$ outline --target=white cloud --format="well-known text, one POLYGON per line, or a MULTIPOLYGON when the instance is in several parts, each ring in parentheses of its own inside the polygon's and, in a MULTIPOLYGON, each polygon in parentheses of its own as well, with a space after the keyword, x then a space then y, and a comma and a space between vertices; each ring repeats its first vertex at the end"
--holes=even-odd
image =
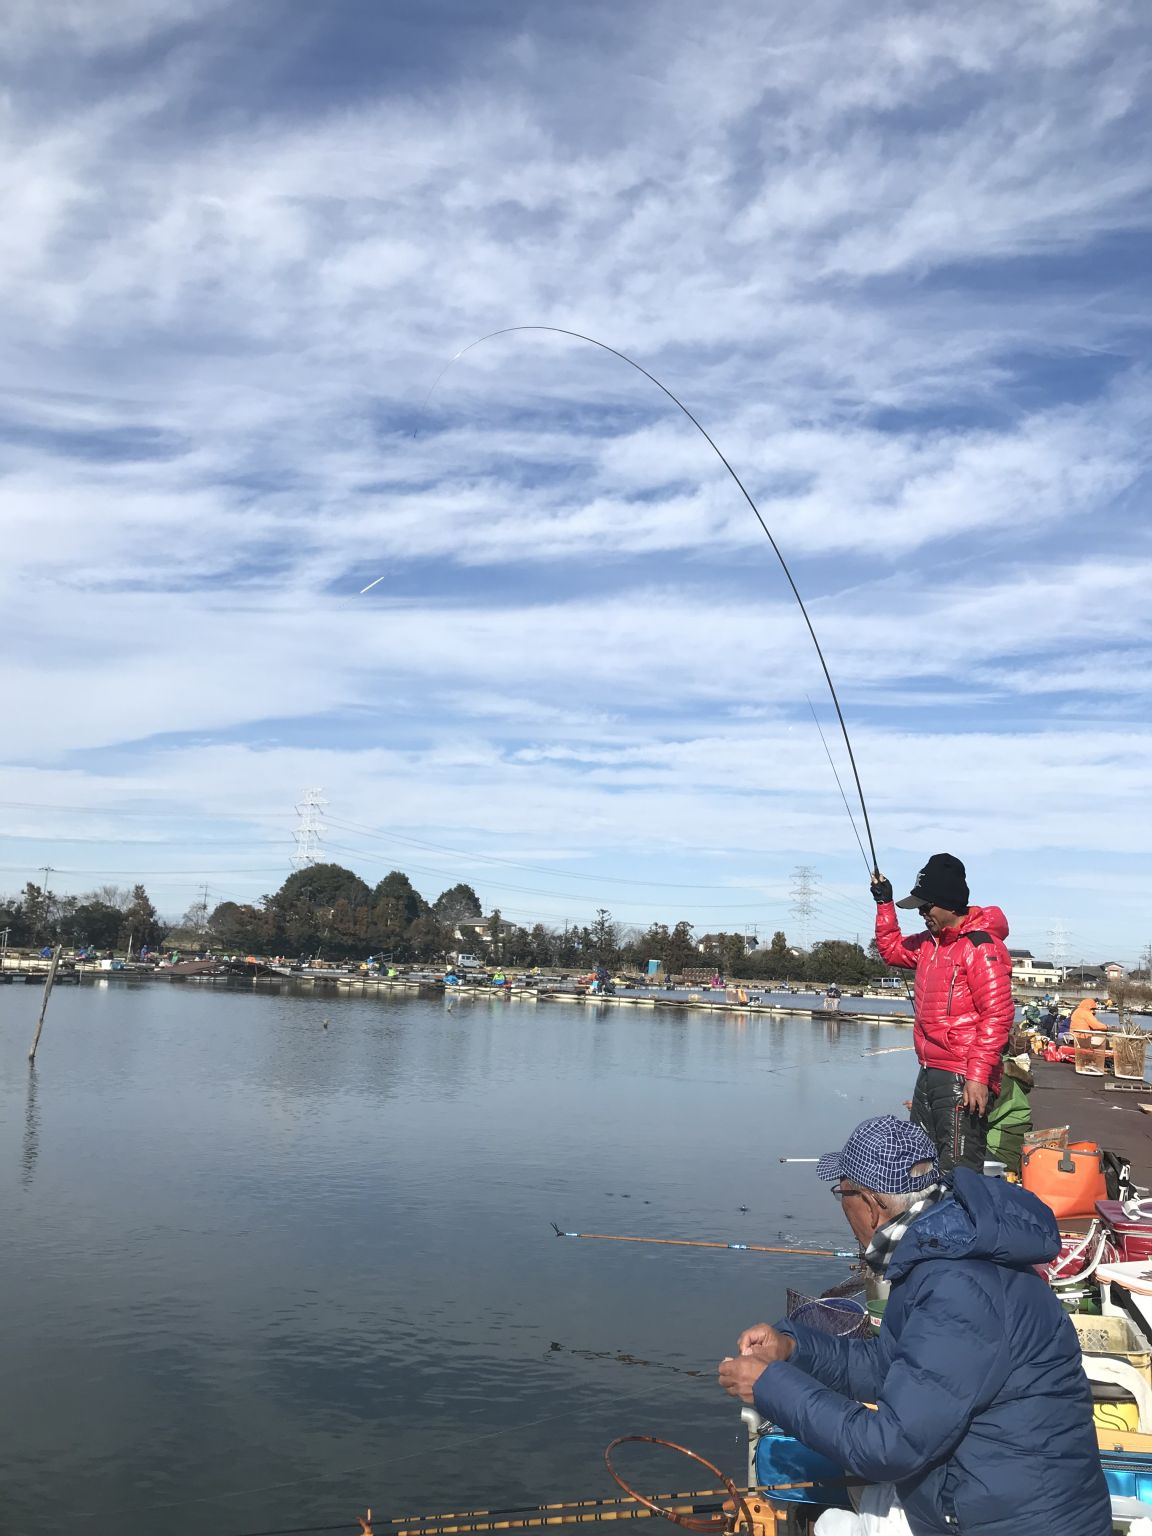
MULTIPOLYGON (((528 320, 573 327, 625 347, 684 396, 747 480, 796 569, 847 702, 889 847, 955 836, 974 849, 1136 855, 1143 783, 1148 534, 1125 509, 1148 469, 1147 315, 1133 262, 1095 278, 1083 260, 1102 240, 1148 233, 1150 170, 1136 134, 1152 57, 1138 7, 1080 0, 979 1, 955 17, 910 3, 693 7, 629 8, 561 45, 546 24, 494 33, 470 67, 310 109, 249 87, 242 111, 214 111, 201 85, 239 44, 237 17, 206 0, 114 0, 106 7, 13 5, 5 15, 7 57, 22 69, 0 116, 6 218, 0 248, 6 319, 3 521, 7 706, 22 723, 10 799, 89 798, 109 815, 171 797, 209 817, 290 804, 303 782, 322 782, 354 821, 482 834, 565 848, 576 824, 588 857, 651 856, 730 860, 720 878, 741 879, 740 852, 839 857, 848 830, 817 741, 788 727, 820 682, 804 632, 751 515, 687 424, 624 366, 575 343, 521 336, 472 352, 421 406, 443 358, 484 330, 528 320), (85 88, 67 101, 35 92, 45 59, 62 59, 85 88), (147 43, 163 62, 124 77, 126 50, 147 43), (361 603, 352 593, 378 573, 387 580, 361 603), (1056 280, 1037 261, 1071 263, 1056 280)), ((66 814, 21 830, 62 836, 66 814)))

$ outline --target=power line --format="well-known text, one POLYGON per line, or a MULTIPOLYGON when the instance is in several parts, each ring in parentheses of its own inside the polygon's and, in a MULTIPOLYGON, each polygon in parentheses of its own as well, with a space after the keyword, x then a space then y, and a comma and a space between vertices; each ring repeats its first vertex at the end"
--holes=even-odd
POLYGON ((331 817, 331 824, 374 840, 404 843, 430 850, 485 863, 493 863, 543 874, 593 882, 601 885, 612 884, 624 884, 666 889, 705 890, 730 890, 731 885, 702 885, 695 882, 673 882, 651 881, 630 877, 603 875, 581 871, 566 870, 508 859, 503 857, 441 845, 384 828, 373 828, 331 817))
MULTIPOLYGON (((139 869, 113 870, 102 868, 91 869, 70 867, 49 867, 50 872, 73 876, 98 877, 144 877, 161 876, 199 878, 224 874, 274 874, 282 872, 282 866, 238 866, 191 870, 143 870, 139 869)), ((27 873, 27 864, 0 865, 0 872, 27 873)))
POLYGON ((51 802, 31 802, 0 800, 0 808, 77 813, 87 816, 102 815, 146 819, 158 816, 170 821, 175 814, 184 814, 190 819, 257 821, 263 819, 288 817, 295 813, 286 811, 263 810, 250 812, 206 811, 201 807, 182 813, 175 813, 170 806, 159 804, 149 808, 76 805, 51 802))
MULTIPOLYGON (((692 905, 696 911, 726 912, 759 911, 782 906, 782 901, 769 898, 756 902, 735 903, 701 906, 684 897, 683 905, 692 905)), ((572 893, 521 886, 501 881, 493 883, 495 889, 535 895, 561 900, 571 903, 573 899, 572 893)), ((329 842, 329 850, 385 863, 389 857, 383 853, 329 842)), ((406 871, 433 875, 439 878, 452 877, 452 869, 420 865, 404 859, 406 871)), ((609 898, 613 907, 642 905, 647 909, 653 905, 651 898, 609 898)), ((701 887, 700 889, 732 889, 732 887, 701 887)), ((597 899, 594 893, 586 899, 593 901, 597 899)))

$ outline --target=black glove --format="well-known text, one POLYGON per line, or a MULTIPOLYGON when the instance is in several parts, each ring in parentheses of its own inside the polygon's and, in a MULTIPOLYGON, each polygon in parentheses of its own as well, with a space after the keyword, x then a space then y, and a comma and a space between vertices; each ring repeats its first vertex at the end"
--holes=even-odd
POLYGON ((891 882, 887 879, 882 877, 873 881, 871 885, 871 891, 877 905, 893 901, 893 888, 891 882))

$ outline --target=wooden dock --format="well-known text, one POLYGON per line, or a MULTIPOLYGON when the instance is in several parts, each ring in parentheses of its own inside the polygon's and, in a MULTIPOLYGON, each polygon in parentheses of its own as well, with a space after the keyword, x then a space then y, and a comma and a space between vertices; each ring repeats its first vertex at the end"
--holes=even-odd
POLYGON ((1070 1064, 1034 1061, 1032 1067, 1035 1083, 1030 1099, 1034 1127, 1039 1129, 1069 1125, 1069 1140, 1092 1140, 1103 1148, 1125 1154, 1131 1161, 1133 1179, 1141 1185, 1152 1187, 1152 1117, 1140 1111, 1140 1102, 1152 1102, 1152 1083, 1144 1091, 1118 1092, 1109 1090, 1110 1078, 1076 1073, 1070 1064))
MULTIPOLYGON (((266 967, 218 966, 208 962, 188 962, 175 966, 108 969, 82 962, 59 974, 56 984, 106 982, 163 982, 236 989, 336 991, 349 996, 434 995, 472 1000, 485 999, 524 1005, 567 1003, 602 1008, 646 1008, 740 1016, 786 1017, 912 1026, 911 1012, 877 1012, 862 1008, 806 1006, 798 1002, 734 1001, 723 993, 702 991, 679 997, 655 996, 624 990, 602 995, 550 985, 535 987, 517 984, 507 988, 463 984, 446 988, 442 977, 420 973, 390 977, 342 972, 285 973, 266 967)), ((0 971, 0 981, 42 985, 48 962, 36 960, 0 971)))

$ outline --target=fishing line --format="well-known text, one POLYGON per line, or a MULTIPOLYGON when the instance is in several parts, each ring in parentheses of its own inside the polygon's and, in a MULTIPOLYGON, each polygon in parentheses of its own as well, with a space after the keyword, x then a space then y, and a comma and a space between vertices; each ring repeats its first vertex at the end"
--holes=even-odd
POLYGON ((430 387, 423 403, 425 411, 437 387, 451 367, 464 355, 478 346, 497 337, 522 332, 543 332, 557 334, 588 343, 620 359, 653 383, 693 424, 720 460, 740 491, 769 541, 802 614, 831 696, 850 762, 872 859, 872 872, 878 876, 879 866, 866 803, 851 741, 836 689, 816 632, 791 571, 767 523, 740 477, 709 433, 689 408, 657 377, 625 353, 596 338, 563 327, 535 324, 527 324, 501 328, 478 338, 463 348, 446 363, 430 387))
MULTIPOLYGON (((680 1367, 664 1362, 653 1362, 633 1355, 625 1351, 596 1350, 566 1346, 554 1340, 550 1345, 549 1354, 565 1353, 587 1360, 607 1360, 627 1365, 651 1368, 658 1371, 669 1372, 693 1378, 710 1378, 712 1373, 708 1371, 680 1367)), ((682 1498, 688 1495, 675 1495, 682 1498)))
POLYGON ((837 769, 811 698, 806 693, 805 697, 825 751, 844 805, 849 817, 856 840, 867 870, 868 861, 854 816, 846 795, 837 769))

